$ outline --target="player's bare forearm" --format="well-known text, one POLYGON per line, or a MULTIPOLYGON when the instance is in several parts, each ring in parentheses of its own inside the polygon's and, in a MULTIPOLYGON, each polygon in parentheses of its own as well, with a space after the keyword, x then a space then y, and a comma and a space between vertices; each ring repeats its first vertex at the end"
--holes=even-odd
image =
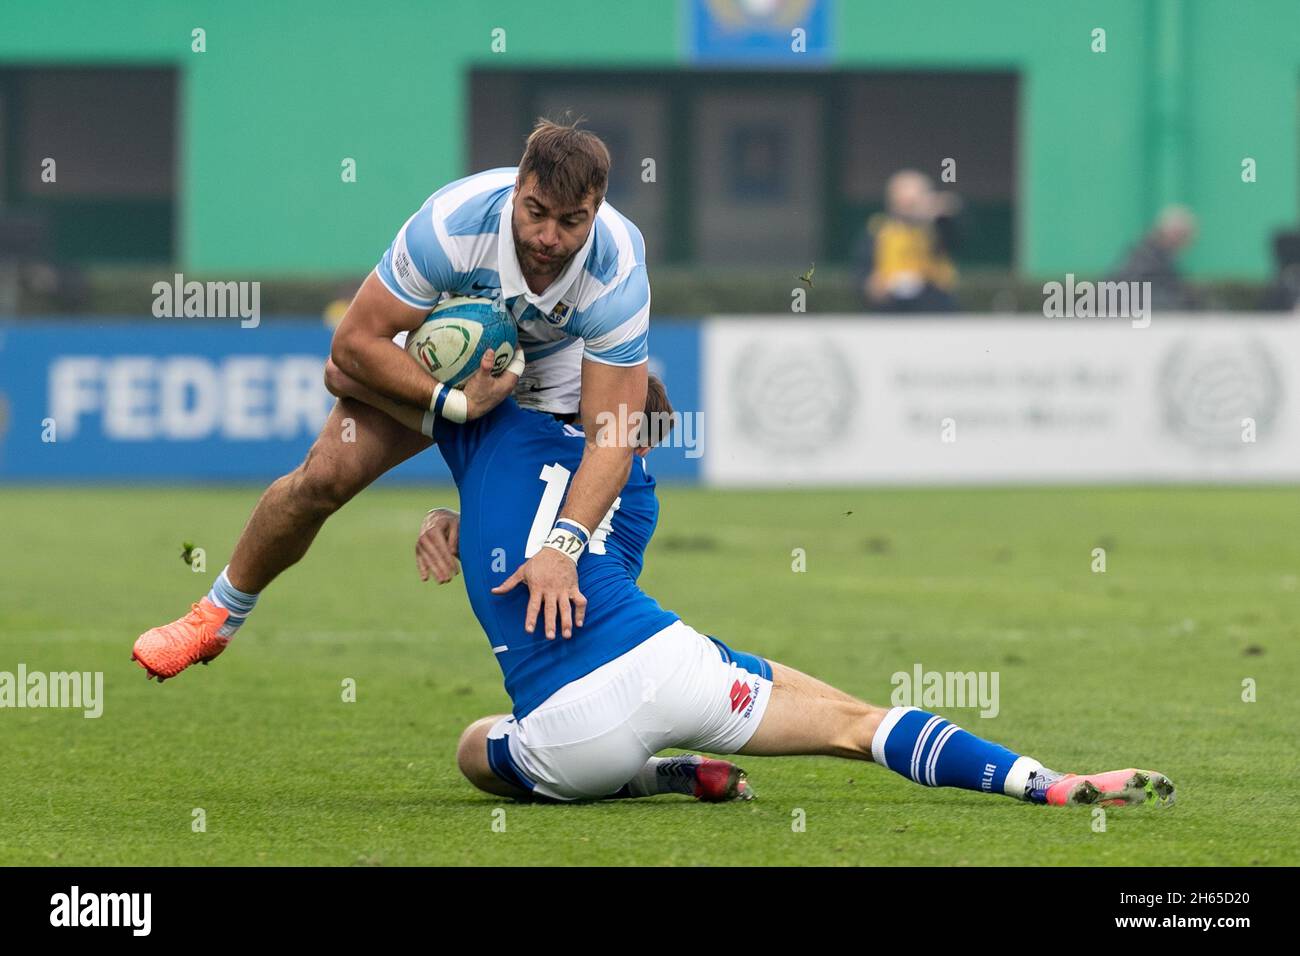
POLYGON ((561 516, 578 522, 594 533, 628 479, 633 455, 630 447, 601 447, 588 440, 579 469, 573 479, 561 516))
MULTIPOLYGON (((335 396, 353 398, 379 410, 409 429, 426 434, 427 418, 431 413, 424 408, 397 401, 379 393, 343 370, 331 359, 327 360, 324 377, 327 390, 335 396)), ((474 419, 492 409, 512 391, 518 380, 518 371, 523 369, 523 351, 517 354, 518 370, 513 366, 498 374, 493 375, 494 355, 486 350, 477 369, 464 386, 468 418, 474 419)))
POLYGON ((628 479, 633 456, 636 427, 644 412, 648 377, 646 363, 635 366, 615 366, 584 360, 582 371, 582 393, 580 411, 586 437, 583 457, 566 499, 561 516, 579 522, 593 533, 628 479))
POLYGON ((393 401, 369 388, 359 381, 341 370, 332 359, 326 362, 325 383, 328 391, 340 398, 348 397, 362 402, 379 410, 409 429, 420 432, 424 414, 423 410, 414 406, 393 401))
POLYGON ((414 359, 390 340, 398 333, 418 328, 428 311, 407 305, 390 293, 372 271, 364 282, 335 332, 331 347, 331 358, 338 369, 374 392, 390 400, 421 408, 428 408, 433 392, 433 381, 414 359))

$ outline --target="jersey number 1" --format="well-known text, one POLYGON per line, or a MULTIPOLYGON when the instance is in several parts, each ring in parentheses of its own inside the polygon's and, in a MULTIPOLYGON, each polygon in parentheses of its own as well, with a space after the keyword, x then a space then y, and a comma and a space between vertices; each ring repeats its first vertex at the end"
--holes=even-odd
MULTIPOLYGON (((542 467, 539 478, 546 485, 530 530, 525 552, 525 559, 530 558, 541 549, 556 520, 572 474, 568 469, 557 463, 542 467)), ((612 520, 621 503, 621 497, 616 499, 592 535, 587 548, 592 554, 606 554, 605 540, 612 530, 612 520)))

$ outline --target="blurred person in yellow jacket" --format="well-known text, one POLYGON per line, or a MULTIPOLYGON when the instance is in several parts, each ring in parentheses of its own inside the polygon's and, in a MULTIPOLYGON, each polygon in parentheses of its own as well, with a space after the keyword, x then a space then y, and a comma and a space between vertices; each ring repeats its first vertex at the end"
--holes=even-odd
POLYGON ((956 310, 955 289, 958 274, 949 253, 953 243, 955 217, 960 207, 960 200, 955 194, 937 192, 928 176, 915 170, 902 170, 890 177, 886 187, 886 211, 871 217, 855 254, 858 284, 867 308, 895 312, 946 312, 956 310))

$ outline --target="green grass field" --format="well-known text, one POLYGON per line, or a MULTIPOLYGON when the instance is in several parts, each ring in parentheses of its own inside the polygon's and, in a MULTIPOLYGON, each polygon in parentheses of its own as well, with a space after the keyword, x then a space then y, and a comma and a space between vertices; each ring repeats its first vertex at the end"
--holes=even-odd
POLYGON ((749 804, 703 805, 678 796, 571 806, 515 805, 471 790, 453 764, 459 731, 477 716, 509 710, 496 664, 470 613, 460 580, 442 588, 418 582, 411 550, 424 509, 455 500, 452 490, 369 490, 330 522, 306 559, 269 589, 252 619, 220 661, 158 686, 128 659, 138 632, 181 615, 222 567, 260 488, 0 490, 0 671, 105 671, 104 715, 95 721, 70 710, 0 709, 0 864, 174 865, 675 864, 1299 864, 1300 494, 1294 489, 1188 490, 854 490, 746 493, 664 488, 661 526, 648 556, 643 586, 703 632, 807 671, 862 697, 887 704, 894 671, 999 671, 1001 712, 992 720, 955 708, 944 716, 1059 769, 1101 770, 1134 765, 1163 769, 1179 786, 1179 804, 1169 811, 1112 810, 1098 833, 1088 811, 1048 809, 954 790, 925 789, 869 764, 814 757, 744 760, 760 799, 749 804), (194 575, 178 557, 186 538, 207 549, 207 573, 194 575), (1091 572, 1092 548, 1107 548, 1107 572, 1091 572), (807 572, 792 572, 792 548, 806 548, 807 572), (1257 702, 1242 702, 1243 679, 1257 681, 1257 702), (357 702, 342 702, 343 679, 356 680, 357 702), (206 832, 191 831, 195 807, 206 811, 206 832), (806 812, 806 830, 792 829, 795 810, 806 812))

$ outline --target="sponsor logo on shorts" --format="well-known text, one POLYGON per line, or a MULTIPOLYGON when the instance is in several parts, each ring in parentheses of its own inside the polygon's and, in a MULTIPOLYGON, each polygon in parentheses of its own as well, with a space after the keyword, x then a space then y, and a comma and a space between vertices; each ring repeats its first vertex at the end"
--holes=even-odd
POLYGON ((729 695, 731 703, 731 710, 735 712, 750 704, 752 700, 752 695, 749 686, 737 680, 732 685, 729 695))
POLYGON ((742 718, 747 718, 752 714, 759 690, 759 685, 756 680, 752 688, 746 683, 736 680, 730 689, 729 696, 731 703, 731 709, 733 713, 743 710, 742 718))

